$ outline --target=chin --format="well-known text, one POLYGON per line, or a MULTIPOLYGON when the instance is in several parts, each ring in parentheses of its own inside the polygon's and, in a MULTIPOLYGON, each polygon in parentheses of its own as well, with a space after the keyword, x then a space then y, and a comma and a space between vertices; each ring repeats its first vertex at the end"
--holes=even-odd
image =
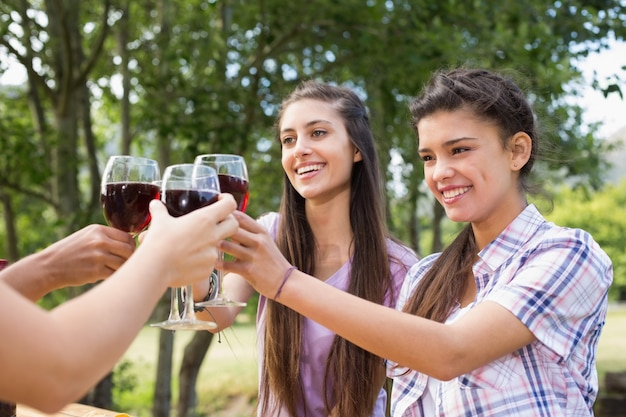
POLYGON ((461 223, 470 222, 471 220, 467 215, 467 213, 461 213, 460 210, 449 209, 445 208, 446 216, 452 221, 457 223, 461 223))

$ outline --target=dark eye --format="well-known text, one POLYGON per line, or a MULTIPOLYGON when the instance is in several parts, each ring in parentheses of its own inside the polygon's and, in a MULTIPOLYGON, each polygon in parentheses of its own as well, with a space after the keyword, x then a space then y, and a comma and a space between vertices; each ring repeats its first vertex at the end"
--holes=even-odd
POLYGON ((465 147, 457 147, 452 150, 452 154, 459 154, 465 152, 469 150, 469 148, 465 147))
POLYGON ((433 157, 431 155, 423 154, 425 155, 420 155, 421 160, 425 162, 433 160, 433 157))
POLYGON ((317 129, 313 131, 312 134, 313 137, 319 137, 325 135, 326 132, 323 130, 317 129))
POLYGON ((282 138, 281 139, 281 144, 283 145, 287 145, 292 143, 295 142, 295 138, 291 136, 287 136, 282 138))

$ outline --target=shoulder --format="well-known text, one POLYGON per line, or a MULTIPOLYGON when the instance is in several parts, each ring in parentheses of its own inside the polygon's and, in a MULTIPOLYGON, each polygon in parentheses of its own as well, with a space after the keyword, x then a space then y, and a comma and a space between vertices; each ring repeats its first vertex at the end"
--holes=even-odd
POLYGON ((419 259, 414 250, 409 247, 401 242, 391 238, 387 238, 387 251, 391 264, 400 264, 405 266, 410 267, 416 263, 419 259))
POLYGON ((276 212, 267 212, 260 215, 256 220, 260 224, 272 233, 277 226, 280 215, 276 212))
POLYGON ((542 216, 534 205, 529 205, 500 236, 488 250, 483 251, 485 255, 489 257, 490 251, 496 253, 500 251, 508 253, 510 257, 521 260, 526 263, 537 257, 544 259, 553 259, 552 265, 560 262, 564 265, 570 263, 579 262, 589 265, 596 265, 601 268, 611 267, 611 261, 605 252, 587 231, 581 229, 561 226, 547 220, 542 216))
POLYGON ((411 267, 409 271, 407 276, 414 280, 418 280, 430 269, 441 254, 441 252, 437 252, 429 255, 421 259, 411 267))
POLYGON ((565 227, 556 225, 550 222, 546 222, 528 242, 525 246, 529 251, 536 252, 552 251, 556 253, 560 252, 570 254, 569 256, 576 258, 581 257, 585 258, 588 262, 597 263, 598 265, 611 266, 611 261, 606 253, 594 239, 590 233, 582 229, 565 227))

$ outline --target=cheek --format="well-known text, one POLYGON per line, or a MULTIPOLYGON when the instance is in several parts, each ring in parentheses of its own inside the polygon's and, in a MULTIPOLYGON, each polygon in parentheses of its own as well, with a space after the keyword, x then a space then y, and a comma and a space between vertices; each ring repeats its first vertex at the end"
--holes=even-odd
POLYGON ((433 194, 436 194, 437 188, 436 190, 436 185, 432 178, 432 169, 428 167, 424 167, 424 180, 426 184, 433 194))
POLYGON ((293 185, 295 176, 295 174, 293 171, 293 152, 289 151, 283 151, 281 157, 281 164, 284 171, 290 183, 293 185))
POLYGON ((292 153, 283 149, 281 155, 281 164, 285 172, 289 173, 291 170, 291 162, 292 158, 291 155, 292 153))

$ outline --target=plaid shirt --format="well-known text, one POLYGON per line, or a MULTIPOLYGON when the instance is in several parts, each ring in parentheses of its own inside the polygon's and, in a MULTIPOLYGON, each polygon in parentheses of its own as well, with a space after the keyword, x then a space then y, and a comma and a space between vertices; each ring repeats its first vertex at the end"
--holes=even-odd
MULTIPOLYGON (((592 416, 598 385, 595 363, 596 348, 607 310, 607 293, 612 280, 612 265, 610 259, 586 231, 559 227, 546 221, 533 205, 529 205, 500 235, 479 253, 480 259, 472 266, 477 288, 476 299, 469 309, 485 300, 496 302, 510 311, 530 329, 536 338, 534 342, 487 365, 448 381, 437 382, 433 393, 437 417, 482 416, 498 417, 579 416, 592 416)), ((421 398, 428 381, 428 375, 414 371, 395 377, 392 396, 392 417, 425 416, 421 398)), ((399 298, 398 309, 401 309, 421 278, 439 255, 433 254, 423 259, 409 271, 399 298)), ((389 375, 399 374, 390 362, 389 375)))

